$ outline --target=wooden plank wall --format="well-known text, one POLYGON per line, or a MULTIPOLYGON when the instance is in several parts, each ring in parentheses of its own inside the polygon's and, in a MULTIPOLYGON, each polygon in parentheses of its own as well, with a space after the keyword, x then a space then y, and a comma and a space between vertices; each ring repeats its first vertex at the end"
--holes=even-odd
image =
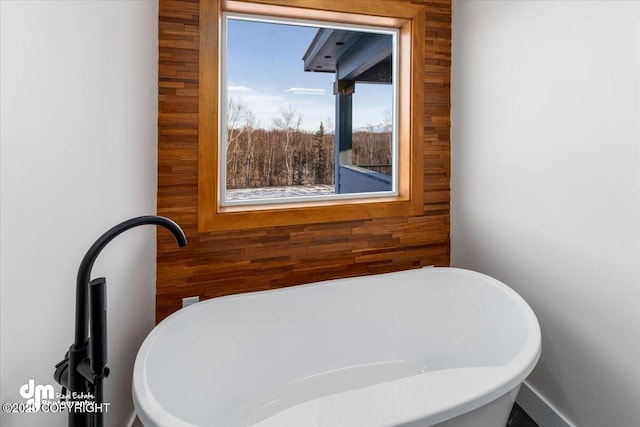
POLYGON ((198 81, 198 22, 199 4, 197 0, 160 0, 159 25, 159 101, 158 214, 172 218, 184 228, 189 241, 187 248, 178 249, 170 234, 159 228, 157 243, 157 303, 156 318, 158 322, 180 308, 182 297, 199 295, 201 300, 224 295, 276 288, 334 278, 394 271, 429 265, 448 266, 450 253, 449 227, 450 143, 451 0, 398 0, 398 8, 407 1, 426 5, 425 58, 425 75, 424 214, 419 216, 271 228, 233 232, 223 232, 197 235, 198 81))

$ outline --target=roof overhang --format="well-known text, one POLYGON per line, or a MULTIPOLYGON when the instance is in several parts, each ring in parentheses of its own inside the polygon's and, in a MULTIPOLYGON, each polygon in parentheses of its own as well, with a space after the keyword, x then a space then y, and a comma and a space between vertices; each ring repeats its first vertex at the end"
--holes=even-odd
POLYGON ((392 83, 392 59, 393 47, 392 43, 393 37, 389 34, 369 33, 361 31, 354 31, 325 28, 320 28, 308 48, 303 58, 305 72, 320 72, 337 73, 337 80, 351 80, 365 82, 392 83))

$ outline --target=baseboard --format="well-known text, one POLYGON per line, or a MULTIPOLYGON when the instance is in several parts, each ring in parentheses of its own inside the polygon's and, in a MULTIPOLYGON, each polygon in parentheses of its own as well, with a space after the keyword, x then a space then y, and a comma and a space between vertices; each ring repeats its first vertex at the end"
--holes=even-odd
POLYGON ((547 401, 532 387, 525 381, 522 385, 516 400, 519 406, 541 427, 574 427, 562 414, 547 401))
POLYGON ((134 422, 136 421, 136 417, 135 410, 134 412, 131 416, 130 420, 127 424, 128 427, 134 427, 134 422))

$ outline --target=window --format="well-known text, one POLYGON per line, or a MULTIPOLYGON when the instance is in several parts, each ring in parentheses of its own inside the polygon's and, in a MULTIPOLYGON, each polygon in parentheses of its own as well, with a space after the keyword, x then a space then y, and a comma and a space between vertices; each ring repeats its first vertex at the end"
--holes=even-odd
POLYGON ((240 229, 418 214, 422 212, 423 168, 422 144, 424 7, 394 1, 356 2, 274 0, 266 2, 228 0, 200 3, 200 46, 199 183, 198 224, 201 232, 229 229, 240 229))
POLYGON ((220 205, 225 206, 252 205, 264 203, 288 203, 296 201, 335 200, 363 197, 371 198, 397 196, 397 172, 396 168, 397 140, 396 122, 397 88, 394 77, 397 73, 398 30, 394 28, 369 27, 229 13, 223 13, 221 37, 221 102, 224 118, 220 123, 220 205))

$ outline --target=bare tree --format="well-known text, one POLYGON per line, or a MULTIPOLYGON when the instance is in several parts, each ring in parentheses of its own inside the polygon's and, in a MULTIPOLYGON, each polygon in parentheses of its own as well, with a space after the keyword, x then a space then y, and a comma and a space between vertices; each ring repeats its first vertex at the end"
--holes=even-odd
POLYGON ((273 123, 275 127, 283 131, 285 136, 284 141, 281 141, 287 173, 287 185, 293 185, 293 161, 295 153, 296 145, 300 138, 300 128, 302 121, 302 116, 298 114, 296 118, 296 109, 290 105, 286 107, 281 107, 279 112, 281 117, 274 119, 273 123))
POLYGON ((227 108, 227 138, 225 142, 226 156, 226 162, 228 181, 233 187, 237 186, 237 178, 238 162, 241 155, 239 145, 239 139, 247 130, 246 122, 247 117, 250 112, 244 103, 239 99, 229 98, 227 108))
POLYGON ((227 142, 226 140, 227 147, 241 136, 244 131, 244 125, 247 119, 247 115, 251 113, 241 99, 229 98, 227 108, 227 115, 226 119, 227 125, 227 142))
POLYGON ((242 154, 243 161, 242 170, 239 171, 243 178, 243 185, 245 188, 249 186, 255 167, 255 137, 254 139, 257 123, 257 121, 254 113, 248 110, 245 119, 245 138, 246 142, 242 154))
POLYGON ((385 111, 383 117, 379 123, 369 123, 353 134, 353 158, 354 164, 360 165, 385 174, 390 175, 392 167, 392 133, 393 129, 392 120, 392 116, 389 111, 385 111))
POLYGON ((375 149, 376 139, 376 126, 369 123, 361 129, 361 133, 360 146, 363 153, 357 153, 358 157, 358 164, 373 164, 373 153, 375 149))
MULTIPOLYGON (((287 185, 332 184, 334 179, 333 173, 335 134, 327 132, 323 122, 315 132, 302 129, 302 117, 291 106, 281 109, 280 116, 273 122, 273 126, 269 129, 261 125, 253 112, 243 103, 236 99, 231 99, 229 105, 229 113, 227 117, 228 137, 226 141, 226 188, 251 188, 287 185)), ((381 134, 369 135, 365 132, 359 132, 354 137, 354 148, 360 148, 360 140, 368 136, 374 139, 380 139, 381 134)))

